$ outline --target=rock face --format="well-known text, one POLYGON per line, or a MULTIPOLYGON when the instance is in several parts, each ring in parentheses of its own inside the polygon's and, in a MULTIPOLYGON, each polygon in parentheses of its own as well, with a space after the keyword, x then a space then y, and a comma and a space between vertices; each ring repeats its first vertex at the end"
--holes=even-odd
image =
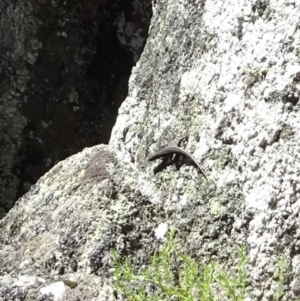
POLYGON ((47 171, 57 162, 81 150, 85 147, 108 142, 121 102, 125 99, 128 89, 128 80, 132 67, 139 57, 144 45, 151 16, 151 3, 147 1, 110 0, 104 1, 58 1, 38 0, 14 1, 6 0, 0 2, 0 82, 1 86, 0 97, 0 217, 11 208, 16 198, 21 196, 47 171))
POLYGON ((201 262, 217 261, 231 268, 236 265, 237 246, 244 243, 247 247, 249 284, 246 300, 275 300, 277 285, 279 260, 284 258, 286 266, 283 300, 290 300, 300 291, 297 286, 300 270, 299 214, 300 132, 299 92, 300 88, 300 29, 299 25, 300 3, 296 1, 239 1, 238 7, 235 1, 173 1, 161 0, 153 2, 153 14, 147 44, 130 78, 128 96, 122 105, 108 146, 102 145, 88 148, 60 163, 41 178, 0 223, 0 282, 2 286, 0 297, 9 299, 17 290, 28 297, 38 297, 41 288, 59 281, 75 281, 84 293, 95 300, 120 298, 112 293, 109 251, 114 247, 119 254, 129 257, 137 268, 147 263, 151 254, 160 245, 152 233, 163 222, 178 229, 178 240, 180 248, 201 262), (148 163, 147 156, 166 141, 186 136, 184 147, 202 164, 208 177, 208 182, 191 166, 183 166, 178 172, 173 165, 154 175, 153 170, 158 163, 148 163), (24 280, 21 275, 35 276, 24 280))

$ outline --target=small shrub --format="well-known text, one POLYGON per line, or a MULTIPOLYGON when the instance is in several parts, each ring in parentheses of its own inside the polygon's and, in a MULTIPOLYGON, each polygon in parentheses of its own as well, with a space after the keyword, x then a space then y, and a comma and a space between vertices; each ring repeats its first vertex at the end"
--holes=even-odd
POLYGON ((153 256, 149 266, 136 273, 127 258, 122 263, 116 251, 112 250, 112 255, 114 266, 115 288, 129 300, 134 301, 159 301, 163 300, 182 301, 192 301, 196 300, 209 301, 224 300, 224 294, 230 300, 240 301, 244 299, 245 292, 247 284, 247 276, 245 270, 245 266, 247 258, 244 246, 239 249, 239 261, 236 273, 230 276, 224 271, 217 272, 216 265, 213 261, 206 265, 199 266, 197 262, 186 254, 180 254, 176 247, 174 236, 175 232, 175 228, 171 228, 165 246, 160 252, 156 252, 153 256))

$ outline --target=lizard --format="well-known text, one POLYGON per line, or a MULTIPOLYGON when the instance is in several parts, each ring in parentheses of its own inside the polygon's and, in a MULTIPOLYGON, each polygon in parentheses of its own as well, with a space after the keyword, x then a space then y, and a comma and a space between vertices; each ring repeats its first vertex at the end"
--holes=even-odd
POLYGON ((197 167, 206 180, 207 180, 207 178, 203 170, 196 160, 191 154, 184 150, 180 147, 179 146, 182 139, 180 139, 178 143, 171 141, 167 146, 160 149, 149 155, 148 160, 151 161, 155 160, 162 157, 167 157, 171 155, 172 155, 172 159, 170 163, 166 165, 169 165, 175 162, 176 164, 176 160, 178 156, 182 155, 190 159, 195 167, 197 167))

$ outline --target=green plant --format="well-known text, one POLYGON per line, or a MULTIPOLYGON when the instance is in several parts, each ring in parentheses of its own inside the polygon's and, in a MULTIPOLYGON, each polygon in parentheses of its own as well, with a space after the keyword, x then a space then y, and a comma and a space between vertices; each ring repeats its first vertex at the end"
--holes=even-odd
POLYGON ((232 300, 236 301, 240 301, 244 300, 246 287, 247 285, 247 276, 245 271, 245 267, 247 259, 245 248, 242 245, 239 249, 239 260, 236 275, 232 277, 230 277, 223 271, 219 272, 218 279, 221 285, 225 290, 226 295, 232 300))
POLYGON ((155 301, 168 300, 191 301, 197 300, 206 301, 214 301, 223 299, 218 292, 221 291, 231 300, 243 300, 247 283, 247 278, 245 270, 246 258, 246 252, 244 247, 239 247, 239 261, 236 273, 231 277, 223 271, 217 272, 217 265, 213 262, 206 265, 199 266, 197 262, 186 254, 180 254, 175 243, 175 228, 171 227, 165 246, 160 252, 156 252, 152 257, 151 264, 143 269, 136 273, 128 259, 121 261, 116 251, 112 250, 112 255, 114 267, 114 276, 116 289, 130 300, 139 301, 151 300, 155 301))

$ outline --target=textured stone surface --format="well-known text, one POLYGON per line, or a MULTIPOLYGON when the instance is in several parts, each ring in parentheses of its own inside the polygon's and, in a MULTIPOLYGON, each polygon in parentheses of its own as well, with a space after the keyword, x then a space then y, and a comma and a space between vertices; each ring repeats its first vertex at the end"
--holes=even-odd
MULTIPOLYGON (((105 279, 98 276, 109 275, 108 268, 110 260, 109 253, 111 247, 126 249, 126 242, 122 240, 125 235, 118 236, 126 226, 129 226, 133 214, 138 211, 133 205, 133 201, 128 201, 128 212, 122 206, 125 195, 115 190, 119 184, 120 191, 131 191, 131 178, 135 178, 136 171, 130 165, 117 164, 117 156, 106 146, 96 146, 71 157, 57 165, 47 174, 23 197, 0 223, 1 233, 0 280, 1 298, 12 298, 14 286, 20 286, 22 294, 31 300, 36 299, 42 289, 57 281, 72 281, 83 287, 88 287, 87 291, 92 295, 99 292, 104 284, 105 279), (90 173, 90 162, 97 162, 101 179, 90 173), (127 221, 124 225, 118 218, 118 212, 121 208, 127 221), (36 275, 31 279, 20 279, 19 274, 36 275), (111 179, 115 178, 116 183, 111 179)), ((140 235, 139 232, 133 235, 140 235)))
POLYGON ((74 281, 87 293, 97 297, 106 288, 112 298, 109 250, 115 247, 121 256, 127 256, 137 268, 149 262, 150 254, 159 247, 162 233, 171 225, 177 228, 177 237, 180 248, 200 262, 215 260, 230 270, 237 265, 237 246, 245 243, 248 254, 249 287, 246 300, 275 300, 278 277, 278 261, 284 257, 286 264, 283 300, 291 300, 293 295, 297 295, 300 269, 299 220, 299 150, 300 30, 299 25, 300 3, 293 1, 240 1, 238 7, 235 1, 173 1, 162 0, 153 2, 153 16, 148 40, 141 57, 130 78, 128 97, 122 105, 108 146, 95 146, 73 156, 55 166, 24 196, 0 223, 0 269, 1 297, 9 295, 17 285, 19 275, 37 275, 27 286, 27 296, 38 296, 40 289, 58 281, 74 281), (173 165, 153 176, 153 170, 158 163, 146 161, 147 156, 166 141, 188 135, 184 146, 203 166, 208 177, 207 183, 194 167, 184 166, 177 172, 173 165))

